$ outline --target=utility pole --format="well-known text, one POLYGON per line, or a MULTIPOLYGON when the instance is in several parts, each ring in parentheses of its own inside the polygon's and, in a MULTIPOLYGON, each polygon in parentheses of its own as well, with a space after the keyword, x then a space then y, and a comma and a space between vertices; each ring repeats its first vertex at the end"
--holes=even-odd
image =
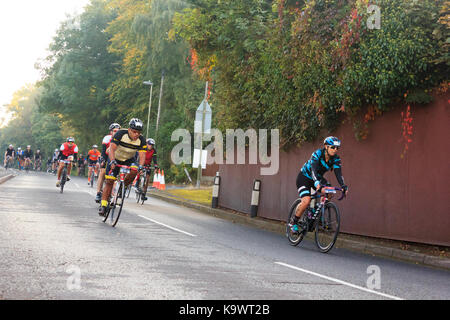
POLYGON ((146 138, 149 138, 149 129, 150 125, 149 124, 151 108, 152 100, 152 91, 153 83, 150 81, 144 81, 145 86, 146 85, 150 85, 150 90, 149 107, 148 114, 147 129, 147 133, 146 138))

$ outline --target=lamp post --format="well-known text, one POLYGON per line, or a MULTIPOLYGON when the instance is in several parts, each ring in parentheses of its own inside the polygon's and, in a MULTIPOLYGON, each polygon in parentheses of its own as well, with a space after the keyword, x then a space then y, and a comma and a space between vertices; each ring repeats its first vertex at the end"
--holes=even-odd
POLYGON ((150 85, 150 90, 149 107, 148 115, 147 128, 147 134, 146 138, 150 137, 149 136, 149 125, 150 115, 152 100, 152 93, 153 83, 150 81, 143 81, 144 85, 150 85))
POLYGON ((156 131, 155 136, 157 135, 159 124, 161 108, 161 101, 163 92, 163 88, 165 73, 164 68, 162 71, 161 81, 160 90, 159 102, 158 107, 158 111, 156 127, 156 131))

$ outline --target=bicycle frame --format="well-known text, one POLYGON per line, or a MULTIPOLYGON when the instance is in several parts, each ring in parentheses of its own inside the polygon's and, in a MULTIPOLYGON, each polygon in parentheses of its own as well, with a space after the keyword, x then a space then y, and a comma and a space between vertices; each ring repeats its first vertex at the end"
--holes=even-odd
POLYGON ((118 187, 117 182, 119 181, 121 184, 124 183, 126 175, 130 173, 131 171, 131 167, 129 166, 119 165, 115 165, 120 168, 119 178, 118 181, 115 182, 113 190, 114 194, 114 200, 118 195, 118 187))

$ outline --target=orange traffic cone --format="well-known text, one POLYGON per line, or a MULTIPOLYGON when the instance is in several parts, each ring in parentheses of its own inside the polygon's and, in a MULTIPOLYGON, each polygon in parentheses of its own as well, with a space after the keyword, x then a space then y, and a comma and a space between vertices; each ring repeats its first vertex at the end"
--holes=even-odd
POLYGON ((160 185, 159 189, 161 190, 165 190, 166 188, 165 184, 164 171, 162 171, 162 174, 160 180, 160 185))
POLYGON ((156 174, 156 178, 154 182, 154 185, 156 189, 159 189, 160 187, 160 177, 159 170, 156 174))
POLYGON ((157 183, 158 179, 157 175, 157 171, 155 169, 153 181, 153 185, 151 185, 155 188, 157 188, 157 183))

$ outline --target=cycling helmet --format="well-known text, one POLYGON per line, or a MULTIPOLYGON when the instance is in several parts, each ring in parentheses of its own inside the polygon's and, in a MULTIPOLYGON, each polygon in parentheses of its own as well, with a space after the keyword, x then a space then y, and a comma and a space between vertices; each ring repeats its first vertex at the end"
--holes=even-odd
POLYGON ((19 147, 18 150, 21 150, 21 147, 19 147))
POLYGON ((111 131, 116 128, 118 129, 122 129, 121 128, 120 124, 116 123, 114 123, 109 126, 109 131, 111 131))
POLYGON ((27 145, 27 148, 31 148, 31 146, 29 145, 27 145))
POLYGON ((142 131, 143 129, 143 123, 140 119, 134 118, 130 120, 129 126, 130 128, 138 131, 142 131))
POLYGON ((146 140, 147 144, 151 145, 155 145, 155 141, 156 140, 149 138, 146 140))
POLYGON ((10 143, 9 148, 12 148, 14 146, 11 144, 10 143))
POLYGON ((58 149, 53 150, 56 152, 57 152, 60 150, 58 149))
POLYGON ((74 144, 75 140, 73 137, 68 137, 67 140, 67 142, 73 142, 74 144))
POLYGON ((337 146, 339 147, 341 145, 341 141, 337 138, 333 136, 330 136, 324 139, 324 145, 333 146, 337 146))
POLYGON ((98 146, 97 145, 93 145, 92 148, 98 148, 98 146))

